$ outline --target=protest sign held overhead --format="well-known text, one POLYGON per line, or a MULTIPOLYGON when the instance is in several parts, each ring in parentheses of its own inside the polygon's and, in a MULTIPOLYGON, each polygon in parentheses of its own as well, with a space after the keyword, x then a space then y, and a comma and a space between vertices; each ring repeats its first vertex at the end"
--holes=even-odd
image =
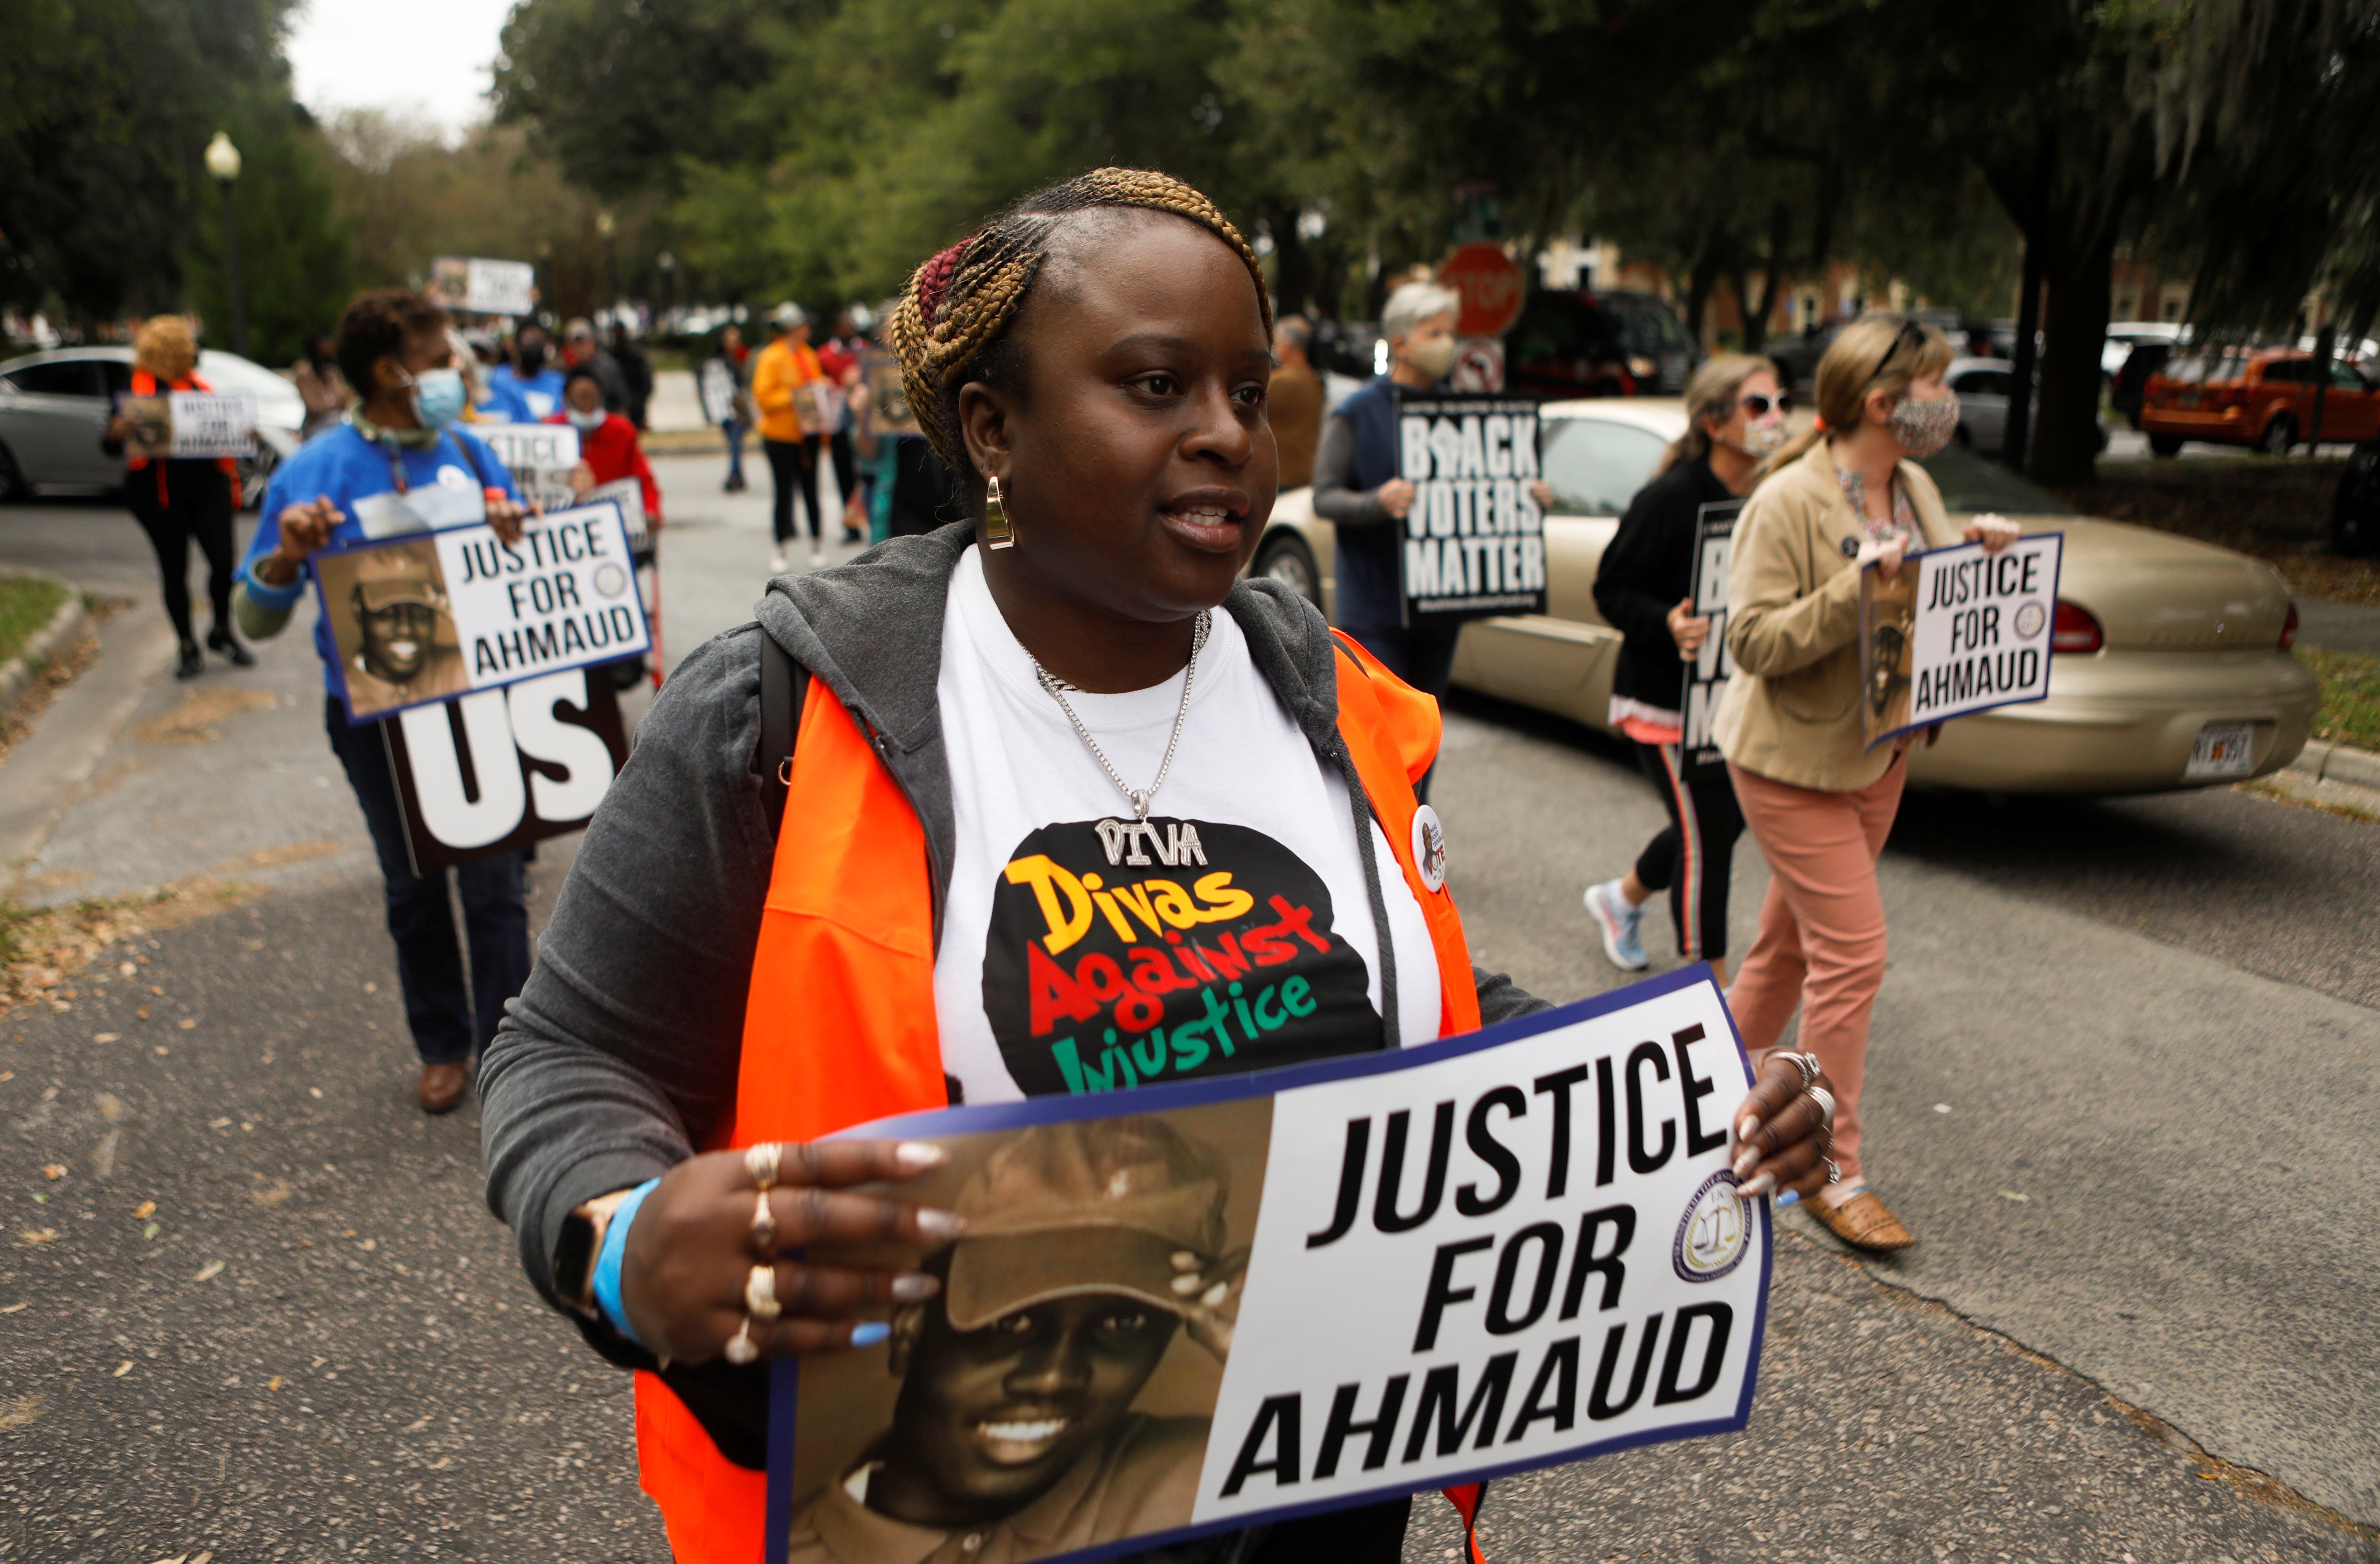
POLYGON ((358 722, 460 693, 506 685, 533 676, 642 655, 650 649, 650 628, 634 577, 633 551, 617 504, 604 503, 525 519, 520 541, 507 545, 485 524, 319 553, 314 558, 317 590, 339 655, 334 667, 351 721, 358 722))
POLYGON ((1741 499, 1704 503, 1698 508, 1691 594, 1693 616, 1709 619, 1708 635, 1685 668, 1682 707, 1683 745, 1693 764, 1715 764, 1722 758, 1711 733, 1719 698, 1734 670, 1726 648, 1728 576, 1731 560, 1732 533, 1744 503, 1741 499))
POLYGON ((124 394, 117 398, 117 412, 133 424, 124 444, 128 455, 150 459, 245 457, 256 454, 257 398, 251 392, 176 391, 148 395, 124 394))
POLYGON ((1416 493, 1406 515, 1400 560, 1405 624, 1449 623, 1488 614, 1544 613, 1547 579, 1544 517, 1531 487, 1539 477, 1536 404, 1524 399, 1435 394, 1400 397, 1398 414, 1399 475, 1415 486, 1416 493))
POLYGON ((503 463, 514 479, 523 503, 551 512, 566 509, 577 502, 570 479, 581 458, 578 430, 566 423, 540 423, 474 424, 471 430, 503 463))
POLYGON ((2002 706, 2047 698, 2062 534, 2025 536, 1998 554, 1987 554, 1980 542, 1911 554, 1889 582, 1872 566, 1862 573, 1860 607, 1864 734, 1868 748, 1901 733, 2002 706))
POLYGON ((406 827, 408 854, 417 876, 582 829, 626 759, 627 743, 613 686, 601 673, 577 668, 404 710, 382 723, 406 827))
POLYGON ((493 259, 443 256, 432 259, 428 297, 443 308, 468 312, 524 316, 534 313, 536 297, 534 267, 531 263, 493 259))
POLYGON ((840 1264, 921 1266, 945 1283, 934 1300, 895 1309, 884 1346, 775 1364, 768 1558, 796 1564, 905 1564, 941 1549, 1014 1560, 1098 1556, 1745 1425, 1756 1375, 1772 1243, 1766 1201, 1741 1199, 1729 1166, 1732 1119, 1753 1078, 1708 969, 1699 968, 1436 1045, 1104 1097, 1059 1097, 913 1116, 848 1132, 938 1142, 950 1160, 896 1194, 967 1218, 963 1237, 928 1252, 889 1244, 809 1252, 840 1264))

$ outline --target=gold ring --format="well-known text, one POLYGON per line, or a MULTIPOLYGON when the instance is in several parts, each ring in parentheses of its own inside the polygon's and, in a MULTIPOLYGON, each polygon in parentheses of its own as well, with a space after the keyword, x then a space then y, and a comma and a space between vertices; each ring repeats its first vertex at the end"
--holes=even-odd
POLYGON ((724 1355, 729 1363, 741 1366, 756 1362, 759 1354, 758 1346, 751 1337, 752 1319, 747 1315, 736 1334, 725 1344, 724 1355))
POLYGON ((747 1311, 750 1317, 765 1322, 774 1322, 783 1312, 775 1294, 773 1266, 762 1264, 752 1267, 747 1276, 744 1295, 747 1311))
POLYGON ((755 1212, 748 1227, 757 1253, 764 1258, 772 1258, 776 1251, 777 1227, 771 1209, 770 1193, 765 1189, 757 1194, 755 1212))
POLYGON ((756 1188, 765 1192, 779 1182, 781 1172, 782 1146, 779 1143, 764 1142, 748 1146, 744 1153, 745 1167, 756 1188))

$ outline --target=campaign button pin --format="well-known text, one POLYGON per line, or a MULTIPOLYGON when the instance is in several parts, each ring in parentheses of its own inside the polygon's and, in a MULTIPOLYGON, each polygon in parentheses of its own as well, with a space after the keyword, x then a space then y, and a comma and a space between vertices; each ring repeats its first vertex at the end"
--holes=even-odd
POLYGON ((1434 893, 1442 890, 1445 880, 1446 856, 1445 838, 1440 819, 1431 806, 1423 804, 1417 807, 1412 821, 1412 854, 1419 877, 1427 890, 1434 893))
POLYGON ((1730 1170, 1722 1170, 1703 1182, 1688 1204, 1678 1229, 1673 1246, 1673 1267, 1680 1279, 1694 1283, 1719 1279, 1734 1270, 1748 1250, 1749 1218, 1745 1204, 1738 1193, 1736 1176, 1730 1170))

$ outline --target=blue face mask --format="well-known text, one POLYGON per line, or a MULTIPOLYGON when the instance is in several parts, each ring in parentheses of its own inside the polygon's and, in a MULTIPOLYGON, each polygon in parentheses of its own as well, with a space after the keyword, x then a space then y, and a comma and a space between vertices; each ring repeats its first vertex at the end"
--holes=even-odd
POLYGON ((413 380, 412 393, 418 415, 427 427, 443 429, 462 418, 467 405, 466 385, 458 370, 449 368, 426 370, 413 380))

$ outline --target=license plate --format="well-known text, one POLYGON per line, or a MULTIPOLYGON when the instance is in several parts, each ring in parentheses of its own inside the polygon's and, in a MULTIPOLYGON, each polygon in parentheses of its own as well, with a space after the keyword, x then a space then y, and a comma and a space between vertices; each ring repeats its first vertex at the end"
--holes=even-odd
POLYGON ((2252 770, 2253 723, 2208 724, 2198 736, 2184 773, 2187 779, 2248 775, 2252 770))

